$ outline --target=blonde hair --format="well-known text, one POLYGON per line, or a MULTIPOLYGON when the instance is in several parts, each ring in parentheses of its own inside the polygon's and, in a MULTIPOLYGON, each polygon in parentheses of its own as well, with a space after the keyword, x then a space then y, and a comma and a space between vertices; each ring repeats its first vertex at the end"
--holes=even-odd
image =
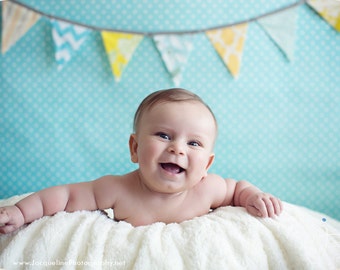
POLYGON ((155 105, 166 102, 198 102, 204 105, 210 112, 213 117, 215 122, 216 130, 217 132, 217 123, 216 118, 214 114, 208 105, 197 95, 187 90, 180 88, 172 88, 170 89, 160 90, 152 93, 149 95, 142 101, 137 110, 134 117, 133 128, 134 132, 136 132, 141 118, 144 112, 152 109, 155 105))

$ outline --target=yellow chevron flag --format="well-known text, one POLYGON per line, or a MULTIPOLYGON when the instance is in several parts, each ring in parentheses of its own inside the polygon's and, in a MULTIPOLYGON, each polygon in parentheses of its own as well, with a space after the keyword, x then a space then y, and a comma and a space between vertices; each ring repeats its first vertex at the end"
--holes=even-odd
POLYGON ((206 32, 206 34, 210 40, 212 44, 234 77, 238 76, 240 70, 243 50, 244 45, 246 37, 247 24, 243 24, 235 26, 221 29, 219 29, 206 32))
POLYGON ((123 71, 128 64, 135 50, 143 39, 143 35, 138 35, 125 33, 121 33, 102 31, 101 34, 104 45, 111 67, 113 73, 116 81, 120 81, 123 71))

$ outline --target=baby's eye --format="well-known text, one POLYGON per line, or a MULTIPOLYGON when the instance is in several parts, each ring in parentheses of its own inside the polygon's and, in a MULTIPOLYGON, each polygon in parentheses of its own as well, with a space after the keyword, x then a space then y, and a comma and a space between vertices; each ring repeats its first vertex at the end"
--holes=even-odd
POLYGON ((165 133, 161 132, 159 132, 155 134, 157 135, 155 136, 158 136, 163 139, 168 140, 172 139, 170 137, 170 136, 165 133))
POLYGON ((195 141, 190 141, 188 144, 188 145, 198 147, 196 146, 201 146, 201 144, 199 142, 195 141))

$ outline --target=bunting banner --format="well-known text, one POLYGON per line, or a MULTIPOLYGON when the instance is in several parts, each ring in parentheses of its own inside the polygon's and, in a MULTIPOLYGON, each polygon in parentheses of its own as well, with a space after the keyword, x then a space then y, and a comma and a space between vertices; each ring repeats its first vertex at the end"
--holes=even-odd
POLYGON ((40 15, 27 9, 8 1, 4 1, 6 2, 2 2, 2 53, 5 53, 39 20, 40 15))
POLYGON ((51 20, 52 26, 52 35, 55 47, 55 56, 58 66, 58 70, 61 70, 66 63, 70 60, 74 52, 78 50, 85 40, 89 32, 87 28, 70 24, 65 22, 55 20, 51 20))
POLYGON ((189 34, 191 35, 158 35, 153 37, 154 42, 160 54, 167 69, 171 76, 175 86, 179 86, 182 78, 182 74, 187 63, 190 55, 195 46, 193 44, 195 35, 189 34))
POLYGON ((315 10, 319 13, 322 18, 323 18, 338 31, 340 32, 340 1, 338 0, 309 0, 307 3, 315 10))
POLYGON ((269 36, 284 53, 288 59, 288 60, 292 61, 294 56, 294 49, 296 30, 297 8, 293 8, 286 10, 276 14, 262 18, 257 21, 260 25, 266 32, 269 36))
POLYGON ((101 33, 104 45, 111 67, 113 73, 116 81, 120 81, 122 74, 124 70, 131 58, 135 50, 143 39, 143 35, 139 35, 124 33, 116 33, 112 32, 102 31, 101 33))
MULTIPOLYGON (((245 22, 222 26, 213 30, 198 30, 178 33, 174 32, 170 33, 144 32, 138 33, 121 32, 115 29, 100 32, 103 42, 115 80, 119 82, 125 69, 144 36, 152 37, 154 43, 175 85, 179 86, 181 82, 183 73, 191 53, 194 48, 194 39, 198 33, 203 33, 207 36, 215 50, 221 58, 233 77, 239 76, 249 20, 245 22)), ((253 18, 251 21, 256 21, 272 40, 283 52, 289 61, 293 60, 297 22, 297 7, 305 3, 297 2, 288 7, 284 7, 272 13, 253 18)), ((33 10, 26 6, 19 3, 15 4, 10 1, 2 1, 2 53, 4 54, 22 37, 27 33, 42 16, 51 17, 40 11, 33 10)), ((55 56, 59 71, 66 64, 85 41, 90 29, 101 31, 94 27, 77 25, 77 23, 65 22, 60 18, 51 19, 52 33, 55 49, 55 56)), ((340 0, 310 0, 306 3, 340 33, 340 0)))
POLYGON ((244 44, 246 39, 247 24, 242 24, 230 27, 222 29, 218 29, 206 32, 206 34, 210 40, 212 44, 233 76, 236 77, 239 75, 240 70, 243 51, 244 44))

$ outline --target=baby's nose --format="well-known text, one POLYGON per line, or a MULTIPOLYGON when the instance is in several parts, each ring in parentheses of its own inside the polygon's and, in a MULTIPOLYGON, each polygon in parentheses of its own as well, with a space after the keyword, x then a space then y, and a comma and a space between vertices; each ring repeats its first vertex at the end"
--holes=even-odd
POLYGON ((183 155, 184 153, 184 148, 183 143, 179 142, 172 142, 169 146, 168 151, 171 153, 178 155, 183 155))

